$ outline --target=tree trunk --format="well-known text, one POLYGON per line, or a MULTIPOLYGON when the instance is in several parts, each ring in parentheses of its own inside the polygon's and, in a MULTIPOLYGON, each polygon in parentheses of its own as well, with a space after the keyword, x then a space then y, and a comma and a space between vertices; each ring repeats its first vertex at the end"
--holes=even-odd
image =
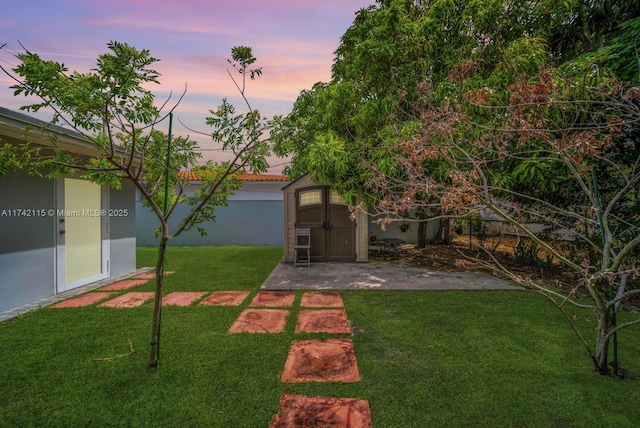
POLYGON ((596 349, 594 355, 594 362, 596 371, 601 374, 608 374, 610 373, 608 365, 608 355, 609 337, 605 337, 611 327, 611 313, 607 307, 599 306, 598 311, 599 319, 597 329, 596 349))
POLYGON ((444 219, 443 220, 442 228, 443 234, 443 243, 446 245, 451 245, 452 241, 451 232, 451 219, 447 218, 446 218, 444 219))
POLYGON ((148 366, 151 368, 157 367, 159 358, 160 336, 161 318, 162 298, 162 294, 164 275, 164 265, 167 239, 166 235, 161 238, 159 245, 159 249, 155 269, 155 276, 156 284, 153 309, 153 316, 150 346, 150 353, 148 366))
POLYGON ((425 248, 426 244, 426 240, 427 222, 425 221, 419 221, 418 226, 417 247, 418 248, 425 248))

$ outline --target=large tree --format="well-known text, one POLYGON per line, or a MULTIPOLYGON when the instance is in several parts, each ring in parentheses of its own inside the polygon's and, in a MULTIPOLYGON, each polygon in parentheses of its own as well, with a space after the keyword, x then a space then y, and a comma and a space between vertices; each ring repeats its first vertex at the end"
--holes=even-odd
POLYGON ((622 85, 608 78, 592 85, 568 79, 560 70, 545 69, 534 79, 519 80, 506 90, 507 103, 501 103, 494 90, 487 88, 466 92, 466 101, 443 105, 429 104, 420 115, 421 130, 410 138, 402 139, 397 147, 389 152, 409 179, 380 179, 376 185, 387 203, 398 209, 417 209, 423 205, 420 194, 425 192, 436 197, 441 208, 463 215, 474 210, 490 210, 533 242, 536 252, 541 249, 557 263, 574 274, 578 280, 575 286, 538 282, 509 270, 493 255, 489 266, 508 275, 512 279, 545 295, 560 309, 587 349, 598 372, 609 373, 609 343, 619 330, 640 323, 637 317, 620 324, 616 320, 621 304, 640 294, 637 282, 640 278, 640 151, 634 137, 640 128, 640 87, 622 85), (581 332, 576 326, 573 308, 590 308, 597 316, 595 342, 589 343, 589 333, 581 332), (543 181, 505 182, 503 175, 517 176, 515 169, 524 170, 523 165, 542 170, 543 181), (435 161, 448 165, 450 180, 440 181, 425 172, 425 165, 435 161), (495 117, 494 127, 488 127, 475 121, 482 114, 495 117), (562 178, 556 189, 543 179, 545 174, 562 178), (536 228, 541 224, 545 226, 544 234, 536 228), (561 196, 571 194, 567 201, 561 196))
MULTIPOLYGON (((625 41, 637 40, 637 18, 619 27, 624 31, 610 39, 610 44, 597 53, 588 52, 554 68, 543 61, 553 56, 541 38, 524 38, 513 42, 504 52, 504 63, 512 64, 510 72, 499 63, 489 76, 478 75, 473 59, 465 60, 451 70, 447 80, 438 86, 448 88, 448 98, 440 98, 438 87, 428 86, 415 121, 421 129, 407 138, 399 137, 397 146, 387 152, 403 173, 394 177, 383 177, 370 183, 383 196, 382 201, 391 213, 425 207, 424 194, 430 195, 443 210, 463 215, 475 210, 490 210, 531 240, 534 251, 543 250, 549 257, 576 276, 578 285, 555 287, 515 274, 494 257, 489 265, 524 285, 536 289, 551 300, 562 312, 587 349, 597 372, 610 374, 609 345, 620 329, 639 324, 640 318, 617 324, 621 304, 640 294, 637 284, 640 271, 640 198, 640 152, 637 138, 640 128, 639 87, 619 80, 616 70, 628 70, 633 61, 611 53, 632 49, 625 41), (589 333, 578 330, 571 307, 589 308, 597 315, 596 338, 590 343, 589 333), (431 173, 434 164, 447 170, 447 181, 431 173), (547 229, 542 234, 535 228, 541 224, 547 229)), ((618 375, 617 357, 612 370, 618 375)))
MULTIPOLYGON (((335 53, 331 81, 324 83, 319 82, 311 89, 302 92, 286 122, 288 134, 283 137, 283 148, 294 155, 290 171, 294 176, 307 172, 325 176, 324 164, 316 165, 313 156, 308 155, 318 135, 332 133, 345 143, 346 150, 353 154, 353 166, 357 166, 360 159, 367 156, 381 164, 384 160, 375 158, 375 150, 368 150, 384 144, 386 127, 414 116, 414 108, 421 95, 419 83, 428 81, 435 86, 446 80, 452 69, 466 59, 475 59, 476 74, 486 77, 499 65, 505 69, 514 68, 514 64, 505 63, 504 50, 521 37, 539 37, 544 40, 552 39, 574 19, 577 0, 567 2, 547 1, 476 0, 472 1, 428 0, 379 0, 376 4, 358 11, 352 25, 346 30, 335 53)), ((448 87, 439 85, 439 96, 446 97, 448 87)), ((567 56, 559 46, 555 57, 567 56)), ((540 58, 533 58, 532 62, 539 62, 540 58)), ((366 175, 360 182, 368 181, 366 175)))
MULTIPOLYGON (((292 175, 308 172, 348 195, 362 191, 391 222, 411 212, 462 216, 481 209, 491 209, 578 277, 579 287, 566 293, 505 271, 514 279, 543 293, 561 308, 571 323, 573 314, 565 312, 568 305, 589 307, 598 314, 597 338, 592 344, 578 330, 598 372, 609 373, 608 344, 617 331, 640 321, 616 325, 615 318, 621 303, 640 292, 628 285, 637 275, 638 257, 638 133, 637 88, 626 86, 623 81, 637 82, 638 2, 582 1, 429 1, 389 0, 360 11, 337 49, 331 82, 318 84, 302 93, 277 136, 293 154, 292 175), (554 233, 569 234, 573 251, 559 250, 554 233), (550 232, 544 237, 533 232, 531 223, 544 223, 550 232), (587 292, 590 302, 575 297, 579 290, 587 292)), ((493 259, 493 269, 503 270, 499 260, 493 259)))
MULTIPOLYGON (((369 206, 376 206, 381 197, 376 192, 362 186, 380 175, 401 177, 402 173, 386 152, 397 143, 397 133, 412 132, 410 122, 418 113, 417 108, 423 100, 425 85, 436 88, 432 95, 444 100, 455 95, 455 90, 448 84, 449 74, 456 70, 462 79, 466 73, 474 72, 476 85, 489 83, 505 85, 525 66, 534 68, 552 58, 560 60, 581 49, 556 43, 552 49, 539 49, 537 45, 519 46, 520 50, 505 57, 504 50, 514 50, 514 43, 526 36, 530 40, 539 40, 545 44, 570 28, 577 12, 587 7, 578 1, 558 2, 554 0, 536 1, 485 0, 462 1, 440 0, 379 0, 376 4, 358 11, 352 25, 346 30, 336 51, 330 82, 317 82, 314 87, 301 93, 292 110, 274 136, 279 141, 278 153, 292 156, 292 163, 286 172, 293 177, 309 172, 320 182, 331 184, 347 198, 352 199, 362 191, 369 206), (473 60, 473 70, 459 67, 466 60, 473 60)), ((436 168, 434 174, 447 172, 436 168)))
POLYGON ((243 171, 263 172, 267 169, 266 157, 270 151, 268 139, 263 136, 268 124, 258 111, 253 110, 245 94, 246 79, 261 75, 261 68, 250 68, 256 60, 250 47, 238 46, 232 49, 230 62, 241 75, 240 82, 233 78, 248 109, 247 113, 239 113, 225 99, 219 108, 211 111, 206 123, 212 127, 211 137, 223 150, 232 154, 230 161, 208 164, 202 176, 202 187, 191 196, 184 192, 185 181, 178 175, 181 169, 193 167, 201 156, 194 141, 187 138, 172 138, 170 123, 168 136, 157 129, 158 125, 173 114, 180 99, 163 112, 171 100, 167 100, 158 105, 150 86, 158 83, 159 74, 152 67, 157 60, 146 50, 138 50, 124 43, 110 42, 108 46, 110 52, 99 56, 95 69, 85 73, 69 72, 63 64, 42 59, 39 55, 28 51, 15 55, 20 64, 11 70, 1 69, 14 80, 15 95, 35 96, 39 101, 21 108, 28 111, 46 109, 54 113, 52 123, 65 126, 78 132, 91 143, 97 154, 90 156, 79 156, 56 148, 52 151, 28 147, 18 155, 13 148, 3 146, 5 169, 25 166, 25 160, 31 172, 53 178, 63 175, 77 174, 96 183, 119 188, 123 179, 133 183, 143 197, 143 202, 156 216, 160 224, 157 261, 155 268, 155 290, 149 366, 156 367, 159 360, 160 331, 165 252, 169 241, 190 228, 199 228, 200 223, 213 220, 216 207, 225 204, 227 196, 241 185, 234 177, 243 171), (173 230, 168 226, 177 204, 185 204, 190 209, 173 230))

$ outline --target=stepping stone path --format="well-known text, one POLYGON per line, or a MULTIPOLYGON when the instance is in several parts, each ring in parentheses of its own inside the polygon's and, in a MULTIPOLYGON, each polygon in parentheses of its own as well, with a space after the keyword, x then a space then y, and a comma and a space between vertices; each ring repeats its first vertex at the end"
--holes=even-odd
POLYGON ((148 281, 148 279, 128 279, 130 280, 125 280, 114 283, 101 288, 100 290, 105 291, 117 291, 129 289, 137 286, 146 284, 148 281))
POLYGON ((300 310, 298 317, 298 321, 295 329, 295 333, 320 333, 349 334, 351 330, 349 322, 347 318, 346 311, 342 310, 300 310))
POLYGON ((343 303, 342 298, 339 292, 307 292, 303 294, 301 301, 301 307, 324 308, 341 308, 344 306, 343 303))
POLYGON ((162 306, 170 305, 183 306, 183 307, 190 306, 194 302, 204 296, 208 292, 174 292, 162 297, 162 306))
MULTIPOLYGON (((151 271, 152 272, 148 272, 137 275, 132 278, 136 279, 154 279, 155 277, 155 272, 151 271)), ((166 276, 174 273, 174 271, 165 271, 164 274, 166 276)))
POLYGON ((145 303, 145 302, 154 298, 154 292, 130 292, 125 294, 98 305, 102 307, 123 308, 128 308, 140 306, 145 303))
POLYGON ((350 339, 326 339, 324 340, 312 340, 294 341, 288 355, 281 378, 283 382, 297 383, 306 382, 332 382, 353 383, 360 380, 353 344, 350 339))
POLYGON ((258 292, 250 304, 250 306, 271 307, 287 307, 292 305, 294 301, 295 297, 295 293, 287 291, 262 291, 258 292))
POLYGON ((323 397, 310 397, 287 394, 283 394, 280 400, 281 413, 272 417, 270 428, 313 427, 348 427, 352 428, 371 427, 370 409, 367 401, 358 399, 323 397))
MULTIPOLYGON (((334 339, 293 341, 281 377, 282 382, 291 383, 321 382, 344 383, 358 382, 360 378, 352 339, 334 339)), ((312 397, 284 394, 280 400, 280 411, 272 417, 269 428, 320 427, 371 428, 371 419, 368 401, 350 398, 312 397)), ((295 333, 320 333, 349 334, 351 329, 341 296, 338 292, 304 292, 300 303, 301 307, 312 308, 299 311, 295 333)), ((229 329, 229 333, 252 332, 283 332, 288 310, 252 309, 257 306, 274 307, 286 307, 292 305, 295 298, 294 292, 261 291, 253 299, 248 309, 244 311, 229 329)))
POLYGON ((232 325, 227 332, 232 333, 240 333, 244 332, 255 333, 277 333, 284 332, 286 324, 286 319, 289 313, 289 310, 275 309, 247 309, 241 313, 237 320, 232 325))
POLYGON ((88 293, 72 298, 59 302, 51 306, 53 308, 67 308, 87 306, 91 305, 107 298, 111 296, 116 293, 110 292, 94 292, 92 293, 88 293))
POLYGON ((220 306, 238 306, 247 298, 250 293, 249 291, 216 291, 211 294, 200 302, 201 305, 220 306))
MULTIPOLYGON (((118 291, 128 290, 148 283, 150 279, 156 276, 152 273, 138 275, 134 278, 146 277, 148 279, 128 279, 119 281, 100 288, 99 291, 93 291, 61 301, 51 306, 53 308, 68 308, 89 306, 113 296, 118 291)), ((218 291, 212 293, 199 303, 203 305, 216 306, 239 306, 249 295, 250 291, 218 291)), ((154 292, 129 292, 116 297, 99 305, 100 307, 129 308, 141 305, 154 298, 154 292)), ((174 292, 163 296, 162 306, 175 305, 173 306, 189 306, 209 292, 174 292)), ((174 272, 165 272, 166 276, 174 272)))
MULTIPOLYGON (((360 378, 352 340, 341 338, 293 340, 281 377, 282 382, 289 383, 323 382, 340 383, 358 382, 360 378)), ((371 419, 368 401, 354 398, 312 397, 284 394, 280 398, 280 411, 272 417, 268 428, 320 427, 371 428, 371 419)), ((247 307, 229 328, 228 333, 284 333, 289 310, 295 300, 295 291, 259 291, 247 307)), ((310 291, 304 293, 300 302, 301 307, 308 308, 299 310, 295 333, 314 333, 347 334, 352 333, 340 292, 310 291)), ((67 308, 92 305, 100 302, 99 307, 126 308, 140 306, 154 297, 154 292, 129 292, 113 297, 117 292, 143 285, 155 277, 153 271, 102 287, 99 291, 90 292, 53 304, 51 308, 67 308)), ((163 305, 189 306, 200 300, 199 305, 216 306, 240 306, 249 295, 250 291, 216 291, 203 298, 208 292, 173 292, 163 297, 163 305)))

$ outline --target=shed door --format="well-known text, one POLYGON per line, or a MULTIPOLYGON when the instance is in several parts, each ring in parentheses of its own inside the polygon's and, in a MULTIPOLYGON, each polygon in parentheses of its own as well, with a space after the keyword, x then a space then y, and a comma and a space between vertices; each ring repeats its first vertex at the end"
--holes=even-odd
POLYGON ((356 223, 350 219, 349 206, 344 201, 340 195, 327 186, 320 186, 309 188, 301 189, 296 192, 296 228, 311 228, 311 261, 336 261, 353 262, 356 258, 355 244, 356 230, 356 223))

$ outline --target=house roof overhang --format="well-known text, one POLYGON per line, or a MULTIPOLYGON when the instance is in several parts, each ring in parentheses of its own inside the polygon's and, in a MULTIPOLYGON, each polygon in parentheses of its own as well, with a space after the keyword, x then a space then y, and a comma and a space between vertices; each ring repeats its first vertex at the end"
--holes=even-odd
MULTIPOLYGON (((43 147, 60 149, 68 153, 93 157, 101 156, 101 153, 96 149, 94 145, 79 132, 55 125, 20 112, 0 107, 0 139, 9 143, 16 144, 27 142, 43 147)), ((135 159, 134 164, 140 163, 135 159)))

